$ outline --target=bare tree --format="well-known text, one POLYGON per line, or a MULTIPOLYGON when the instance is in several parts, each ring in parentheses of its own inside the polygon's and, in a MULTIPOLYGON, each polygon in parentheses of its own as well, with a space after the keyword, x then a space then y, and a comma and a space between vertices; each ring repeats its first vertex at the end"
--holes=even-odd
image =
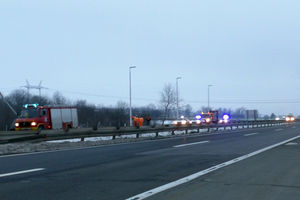
POLYGON ((52 100, 54 105, 62 105, 67 104, 67 100, 60 92, 56 91, 53 95, 52 100))
POLYGON ((161 93, 160 104, 164 111, 164 116, 162 124, 164 124, 164 122, 168 117, 169 119, 170 112, 174 107, 176 103, 176 97, 174 87, 169 83, 165 85, 161 93))
POLYGON ((193 109, 191 105, 190 104, 186 104, 183 108, 183 112, 184 116, 189 118, 192 117, 193 113, 193 109))
POLYGON ((276 117, 277 116, 273 113, 271 113, 270 118, 271 119, 273 119, 273 121, 276 117))

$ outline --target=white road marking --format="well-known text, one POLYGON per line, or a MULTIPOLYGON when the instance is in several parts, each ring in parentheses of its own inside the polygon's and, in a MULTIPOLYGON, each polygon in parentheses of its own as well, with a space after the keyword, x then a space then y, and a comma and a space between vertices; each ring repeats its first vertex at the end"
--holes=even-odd
POLYGON ((294 140, 300 138, 300 134, 299 136, 294 137, 276 144, 269 146, 251 153, 245 155, 226 162, 220 164, 209 168, 198 172, 180 179, 166 184, 150 190, 140 194, 134 196, 127 199, 125 200, 141 200, 147 198, 156 194, 175 187, 182 184, 189 182, 204 175, 217 170, 226 166, 228 166, 235 163, 243 160, 261 153, 279 146, 294 140))
POLYGON ((298 145, 298 143, 292 142, 286 144, 285 145, 289 146, 298 145))
POLYGON ((275 129, 276 132, 284 130, 285 129, 278 128, 280 129, 275 129))
POLYGON ((27 173, 35 172, 45 170, 45 168, 38 168, 34 169, 26 170, 14 172, 4 174, 0 174, 0 178, 3 177, 17 175, 27 173))
MULTIPOLYGON (((203 137, 215 135, 222 135, 225 133, 219 132, 221 133, 204 133, 206 134, 201 133, 196 135, 192 135, 186 136, 186 135, 178 137, 171 137, 169 138, 167 137, 161 140, 147 140, 135 142, 126 142, 118 144, 108 144, 96 146, 81 147, 77 147, 69 149, 49 150, 45 151, 33 152, 21 153, 5 155, 0 155, 0 158, 12 157, 25 156, 41 154, 52 153, 69 151, 80 150, 93 149, 98 148, 102 148, 116 146, 128 145, 146 143, 151 143, 170 140, 175 140, 181 137, 195 138, 196 137, 203 137)), ((238 130, 230 130, 227 132, 226 130, 225 134, 230 134, 245 132, 249 131, 249 129, 240 129, 238 130)), ((269 127, 260 127, 256 129, 265 130, 269 129, 269 127)))
POLYGON ((209 143, 209 141, 202 141, 200 142, 190 143, 179 145, 172 146, 175 148, 187 146, 199 144, 209 143))
POLYGON ((246 134, 244 135, 245 137, 259 134, 260 133, 249 133, 251 134, 246 134))

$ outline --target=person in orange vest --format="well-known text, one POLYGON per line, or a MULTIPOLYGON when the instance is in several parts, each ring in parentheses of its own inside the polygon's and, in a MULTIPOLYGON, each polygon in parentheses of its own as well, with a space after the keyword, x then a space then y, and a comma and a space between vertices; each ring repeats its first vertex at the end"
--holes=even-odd
POLYGON ((142 117, 138 118, 139 120, 139 126, 142 127, 143 125, 144 118, 142 117))
POLYGON ((137 127, 138 118, 134 116, 132 116, 133 123, 134 127, 137 127))
POLYGON ((144 120, 141 116, 141 118, 134 116, 132 116, 134 127, 139 127, 143 126, 143 122, 144 120))

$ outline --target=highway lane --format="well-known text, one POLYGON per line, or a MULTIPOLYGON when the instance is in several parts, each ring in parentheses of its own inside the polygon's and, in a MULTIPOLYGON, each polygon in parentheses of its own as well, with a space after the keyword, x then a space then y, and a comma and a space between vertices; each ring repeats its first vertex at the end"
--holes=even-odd
POLYGON ((191 181, 158 193, 148 198, 150 200, 164 200, 168 199, 177 200, 190 200, 199 199, 214 200, 218 199, 227 200, 237 199, 250 200, 256 199, 263 200, 276 200, 299 199, 300 193, 300 175, 299 171, 300 159, 299 155, 300 151, 300 138, 297 139, 255 156, 234 164, 225 167, 199 177, 191 181))
POLYGON ((237 157, 254 151, 295 136, 299 135, 299 125, 287 126, 238 130, 231 132, 224 132, 220 134, 207 135, 203 136, 189 136, 127 144, 115 145, 72 150, 42 153, 16 156, 0 157, 0 174, 4 174, 14 172, 26 170, 43 168, 44 170, 37 171, 10 176, 0 178, 0 199, 117 199, 124 199, 186 176, 196 172, 237 157), (196 144, 177 147, 173 146, 195 143, 196 144))

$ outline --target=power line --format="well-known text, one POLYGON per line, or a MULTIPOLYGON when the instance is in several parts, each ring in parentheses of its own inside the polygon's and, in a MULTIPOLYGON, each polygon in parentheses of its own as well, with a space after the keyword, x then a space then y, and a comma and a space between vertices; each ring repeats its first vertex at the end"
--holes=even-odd
MULTIPOLYGON (((128 97, 126 96, 116 96, 100 94, 90 93, 81 92, 65 90, 59 90, 51 88, 49 88, 49 90, 62 92, 66 93, 77 94, 85 96, 90 96, 106 98, 121 99, 126 99, 127 101, 128 97)), ((138 98, 134 98, 135 100, 152 101, 157 101, 157 99, 146 98, 142 98, 136 97, 138 98)))
MULTIPOLYGON (((242 101, 238 102, 234 101, 228 102, 230 101, 211 101, 211 103, 218 104, 299 104, 300 102, 300 101, 242 101)), ((195 104, 196 103, 200 103, 204 104, 208 102, 206 101, 186 101, 187 103, 191 103, 195 104)))
MULTIPOLYGON (((216 104, 300 104, 300 98, 290 99, 277 99, 273 100, 261 99, 242 100, 235 98, 230 98, 230 100, 226 101, 227 100, 215 101, 211 101, 211 103, 216 104)), ((60 90, 52 88, 46 88, 53 91, 58 91, 64 93, 76 94, 84 96, 90 96, 97 97, 114 99, 127 101, 128 97, 126 96, 118 96, 101 94, 91 93, 82 92, 76 91, 64 90, 60 90)), ((184 100, 185 103, 196 104, 205 104, 208 102, 205 100, 190 100, 186 99, 188 100, 184 100)), ((156 99, 150 98, 137 97, 132 99, 142 101, 152 101, 158 102, 160 98, 156 99)), ((220 98, 223 99, 225 98, 220 98)))

